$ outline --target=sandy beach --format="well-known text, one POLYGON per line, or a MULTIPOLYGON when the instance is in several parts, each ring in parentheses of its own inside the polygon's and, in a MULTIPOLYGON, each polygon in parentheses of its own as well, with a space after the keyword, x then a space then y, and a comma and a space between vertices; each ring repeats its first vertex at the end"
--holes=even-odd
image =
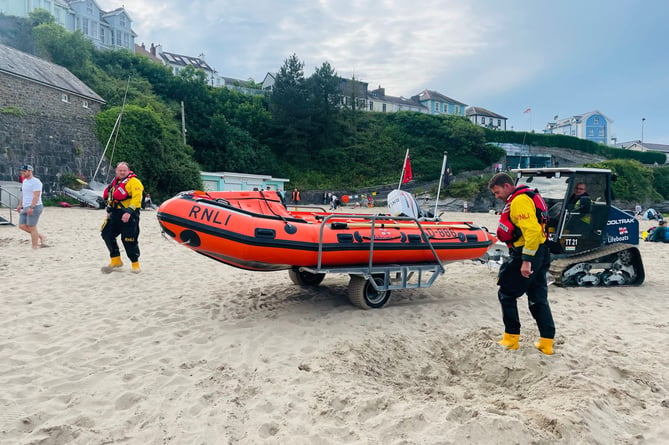
MULTIPOLYGON (((161 235, 155 211, 142 213, 140 242, 142 273, 132 275, 127 257, 122 272, 100 273, 109 258, 99 233, 103 211, 78 208, 46 208, 39 225, 50 247, 32 250, 27 234, 12 226, 0 226, 0 305, 0 444, 611 444, 664 444, 669 436, 669 297, 669 244, 640 243, 647 279, 641 287, 601 288, 550 288, 549 294, 557 328, 555 356, 544 356, 532 346, 539 334, 522 297, 520 305, 523 327, 520 350, 507 352, 495 343, 504 331, 496 295, 496 271, 473 260, 450 264, 432 288, 395 291, 386 308, 363 311, 347 302, 347 275, 328 275, 319 288, 302 288, 291 283, 287 272, 255 273, 232 268, 200 256, 161 235)), ((494 229, 497 215, 448 213, 442 219, 473 221, 494 229)), ((642 220, 641 231, 654 224, 642 220)))

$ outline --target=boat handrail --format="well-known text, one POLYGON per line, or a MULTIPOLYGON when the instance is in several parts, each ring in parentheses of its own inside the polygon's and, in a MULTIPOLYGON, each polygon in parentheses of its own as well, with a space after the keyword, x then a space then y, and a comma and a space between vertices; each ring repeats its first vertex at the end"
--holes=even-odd
POLYGON ((405 221, 408 223, 415 223, 421 233, 421 239, 423 239, 431 250, 436 262, 440 268, 440 273, 444 272, 443 264, 430 240, 430 238, 425 232, 418 219, 413 217, 398 217, 387 215, 370 215, 333 213, 324 217, 321 224, 318 245, 317 270, 322 269, 323 241, 324 230, 330 219, 355 218, 359 220, 369 220, 371 224, 370 239, 370 252, 368 266, 368 274, 370 275, 374 266, 373 262, 374 244, 375 239, 374 232, 377 220, 386 221, 405 221))

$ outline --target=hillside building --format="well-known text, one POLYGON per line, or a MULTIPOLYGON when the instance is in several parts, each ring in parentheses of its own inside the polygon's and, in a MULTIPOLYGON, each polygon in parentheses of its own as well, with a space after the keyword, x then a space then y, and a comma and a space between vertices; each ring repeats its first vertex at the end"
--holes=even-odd
POLYGON ((466 107, 465 113, 472 123, 486 128, 498 130, 506 130, 506 125, 508 118, 481 107, 466 107))
POLYGON ((37 9, 44 9, 53 15, 57 23, 71 32, 79 31, 99 49, 118 49, 122 48, 134 52, 136 35, 132 29, 132 21, 123 6, 110 11, 105 11, 100 8, 95 0, 0 0, 0 13, 6 15, 27 18, 29 14, 37 9))
POLYGON ((611 138, 611 126, 613 121, 600 112, 596 110, 584 114, 571 116, 560 119, 556 116, 554 122, 548 122, 543 132, 545 134, 558 134, 571 136, 603 144, 610 145, 612 141, 611 138))

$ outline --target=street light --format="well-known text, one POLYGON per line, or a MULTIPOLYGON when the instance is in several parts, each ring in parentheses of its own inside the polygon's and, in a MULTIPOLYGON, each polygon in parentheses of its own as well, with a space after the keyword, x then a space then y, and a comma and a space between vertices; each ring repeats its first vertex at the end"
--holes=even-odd
POLYGON ((641 135, 641 148, 643 152, 644 131, 644 127, 645 121, 647 119, 643 118, 642 117, 641 135))

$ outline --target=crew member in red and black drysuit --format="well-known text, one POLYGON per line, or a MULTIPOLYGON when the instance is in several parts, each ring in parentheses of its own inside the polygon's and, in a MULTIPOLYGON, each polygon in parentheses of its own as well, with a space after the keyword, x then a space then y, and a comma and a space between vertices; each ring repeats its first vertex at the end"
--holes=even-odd
MULTIPOLYGON (((509 246, 510 257, 500 267, 498 282, 499 287, 498 296, 502 310, 505 333, 499 344, 509 349, 518 349, 521 326, 517 306, 517 299, 527 293, 529 309, 537 324, 541 338, 534 344, 543 354, 552 355, 555 328, 547 293, 548 288, 546 276, 550 265, 550 254, 546 241, 545 227, 540 223, 534 198, 535 193, 526 186, 516 187, 512 178, 507 173, 497 173, 490 181, 488 185, 495 197, 505 201, 504 209, 501 214, 497 234, 498 238, 509 246)), ((543 201, 537 192, 537 199, 543 201)))
POLYGON ((101 235, 110 253, 110 261, 109 268, 115 268, 123 266, 120 256, 119 247, 116 238, 120 235, 126 254, 132 263, 132 272, 139 273, 140 269, 139 261, 140 252, 138 243, 140 214, 143 196, 143 186, 141 182, 125 162, 120 162, 115 169, 116 175, 111 184, 105 189, 103 196, 107 204, 107 217, 101 229, 101 235))

